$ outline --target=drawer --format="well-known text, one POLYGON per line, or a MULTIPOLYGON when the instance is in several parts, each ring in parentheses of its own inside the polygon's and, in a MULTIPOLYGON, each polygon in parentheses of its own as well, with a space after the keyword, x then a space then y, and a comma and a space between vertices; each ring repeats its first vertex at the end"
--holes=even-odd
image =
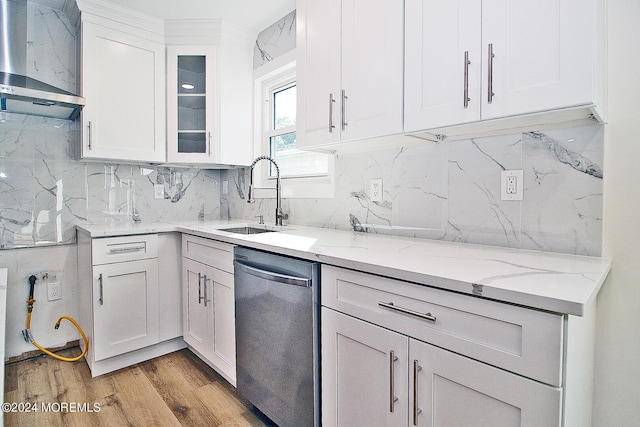
POLYGON ((157 258, 158 254, 158 238, 157 234, 147 234, 143 235, 137 235, 116 237, 98 238, 91 239, 92 249, 92 264, 97 265, 138 260, 144 259, 157 258))
POLYGON ((233 251, 234 245, 213 240, 185 234, 183 234, 182 245, 182 256, 212 267, 231 273, 234 273, 233 261, 234 255, 233 251))
POLYGON ((322 272, 321 300, 323 305, 417 339, 554 386, 562 386, 563 334, 564 316, 498 302, 355 271, 323 265, 322 272))

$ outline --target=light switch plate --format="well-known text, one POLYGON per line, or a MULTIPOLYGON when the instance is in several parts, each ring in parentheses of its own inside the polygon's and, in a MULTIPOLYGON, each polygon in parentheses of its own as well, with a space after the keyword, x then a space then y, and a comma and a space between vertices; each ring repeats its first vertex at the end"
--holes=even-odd
POLYGON ((523 170, 509 170, 501 172, 501 200, 512 200, 519 201, 523 200, 523 170))

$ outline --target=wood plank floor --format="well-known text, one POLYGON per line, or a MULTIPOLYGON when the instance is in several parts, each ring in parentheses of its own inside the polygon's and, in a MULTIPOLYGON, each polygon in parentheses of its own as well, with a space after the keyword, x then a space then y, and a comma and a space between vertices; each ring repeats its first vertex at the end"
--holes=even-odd
MULTIPOLYGON (((235 388, 191 352, 185 349, 108 374, 92 378, 86 361, 64 362, 46 356, 6 365, 4 402, 36 404, 37 412, 10 412, 4 414, 5 426, 83 426, 219 426, 240 427, 275 426, 270 421, 249 403, 237 395, 235 388), (99 412, 79 412, 85 402, 87 407, 93 409, 94 403, 99 405, 99 412), (69 410, 60 410, 57 404, 69 403, 69 410), (43 411, 42 404, 50 411, 43 411)), ((59 354, 69 357, 80 352, 78 348, 63 351, 59 354)))

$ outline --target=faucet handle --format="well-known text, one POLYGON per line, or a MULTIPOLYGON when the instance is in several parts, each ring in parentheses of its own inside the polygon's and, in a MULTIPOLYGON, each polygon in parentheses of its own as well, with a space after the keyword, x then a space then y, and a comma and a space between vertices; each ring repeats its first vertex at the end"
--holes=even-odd
POLYGON ((264 224, 264 216, 262 215, 258 215, 254 217, 259 218, 259 224, 264 224))

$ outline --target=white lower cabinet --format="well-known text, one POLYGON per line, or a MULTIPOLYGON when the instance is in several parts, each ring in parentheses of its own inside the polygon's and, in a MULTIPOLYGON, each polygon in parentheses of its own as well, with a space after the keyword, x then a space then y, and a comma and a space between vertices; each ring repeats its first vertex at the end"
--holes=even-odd
POLYGON ((322 426, 418 426, 441 427, 494 426, 508 427, 581 426, 590 424, 593 357, 594 318, 587 312, 580 318, 526 308, 355 271, 323 265, 322 270, 321 302, 322 426))
POLYGON ((323 307, 321 311, 322 387, 322 425, 326 427, 333 426, 406 426, 408 415, 408 341, 405 336, 323 307))
POLYGON ((408 425, 461 427, 472 426, 547 426, 560 425, 561 390, 510 373, 334 311, 323 307, 322 314, 323 426, 404 426, 408 425))
POLYGON ((99 375, 183 348, 185 343, 180 337, 182 332, 180 327, 179 274, 170 273, 179 269, 174 255, 179 248, 179 239, 177 235, 158 236, 154 234, 99 238, 92 238, 84 233, 78 233, 79 322, 89 340, 89 349, 85 357, 94 377, 99 375), (169 256, 158 254, 160 246, 169 256))
POLYGON ((409 401, 410 425, 427 426, 499 426, 503 427, 516 426, 560 426, 562 392, 559 388, 548 386, 413 339, 409 339, 409 388, 410 392, 409 401))
POLYGON ((235 342, 235 311, 233 263, 233 245, 184 234, 182 267, 183 277, 183 319, 184 341, 204 360, 234 385, 236 381, 235 342))
POLYGON ((94 295, 98 296, 94 300, 94 348, 96 361, 101 360, 158 343, 159 339, 158 304, 158 260, 156 258, 143 260, 94 266, 94 295))

